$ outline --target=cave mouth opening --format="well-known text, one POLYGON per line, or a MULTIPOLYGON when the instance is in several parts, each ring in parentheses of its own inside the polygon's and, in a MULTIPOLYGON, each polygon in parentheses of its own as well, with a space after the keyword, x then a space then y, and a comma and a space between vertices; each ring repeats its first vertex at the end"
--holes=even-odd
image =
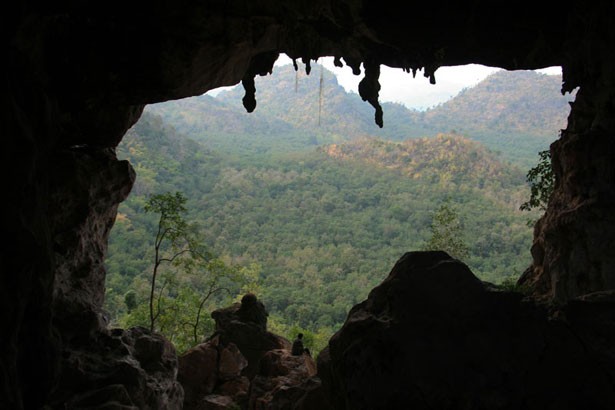
MULTIPOLYGON (((513 124, 520 128, 529 111, 542 117, 545 113, 535 109, 536 95, 559 96, 558 67, 536 72, 511 72, 484 66, 442 67, 445 72, 433 86, 419 72, 413 84, 421 82, 437 90, 441 102, 415 107, 400 102, 400 92, 383 100, 385 128, 375 127, 372 108, 351 90, 362 76, 343 79, 330 60, 315 63, 309 76, 302 64, 297 71, 282 57, 270 76, 256 78, 258 109, 248 115, 240 104, 243 91, 239 85, 209 92, 198 97, 149 105, 138 123, 128 131, 118 149, 118 158, 131 161, 138 177, 130 197, 120 207, 108 247, 106 305, 114 325, 127 326, 147 323, 146 303, 151 277, 151 246, 146 246, 156 222, 155 215, 143 214, 145 199, 156 193, 182 191, 188 198, 186 219, 200 222, 202 240, 224 267, 237 269, 232 275, 243 275, 240 285, 226 281, 222 287, 232 290, 208 301, 207 311, 238 300, 241 294, 250 291, 261 295, 270 312, 270 330, 291 338, 299 332, 309 335, 312 350, 318 352, 344 321, 350 308, 365 298, 405 251, 423 249, 434 231, 429 231, 439 209, 453 219, 448 233, 462 237, 460 258, 483 280, 500 284, 518 276, 530 265, 531 230, 526 220, 538 217, 517 211, 528 192, 524 175, 539 151, 547 148, 565 124, 567 112, 554 119, 561 102, 548 112, 549 128, 535 118, 518 137, 522 153, 514 152, 513 134, 520 131, 493 133, 513 124), (400 134, 419 123, 420 127, 415 134, 405 138, 400 134), (438 126, 428 125, 431 117, 444 122, 438 126), (467 83, 449 84, 463 76, 467 83), (466 104, 467 113, 457 112, 466 104), (401 166, 415 161, 413 168, 401 166), (456 111, 457 119, 445 110, 456 111), (133 245, 135 236, 143 242, 133 245)), ((156 294, 171 315, 160 322, 180 351, 193 344, 192 328, 174 325, 179 313, 194 315, 205 281, 174 266, 162 274, 156 294), (190 328, 190 337, 181 334, 190 328)), ((396 69, 389 80, 383 68, 383 91, 400 81, 399 73, 411 82, 412 75, 396 69)), ((211 332, 214 323, 207 313, 199 319, 204 333, 211 332)))

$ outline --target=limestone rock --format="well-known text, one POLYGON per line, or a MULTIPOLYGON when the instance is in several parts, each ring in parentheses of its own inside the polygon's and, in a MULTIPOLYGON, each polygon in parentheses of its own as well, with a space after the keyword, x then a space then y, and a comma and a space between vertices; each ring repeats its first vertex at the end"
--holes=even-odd
POLYGON ((233 408, 237 408, 236 404, 231 397, 222 395, 210 395, 205 397, 200 405, 199 410, 232 410, 233 408))
POLYGON ((214 391, 217 381, 218 352, 216 346, 211 343, 204 343, 196 346, 190 349, 179 357, 178 376, 178 380, 183 386, 185 393, 185 403, 195 403, 198 399, 210 394, 214 391))
POLYGON ((246 314, 240 303, 237 303, 232 306, 214 311, 211 316, 216 321, 216 334, 222 344, 227 345, 231 343, 237 346, 242 355, 247 359, 248 365, 242 373, 250 379, 254 377, 258 370, 260 360, 266 352, 276 349, 290 349, 291 345, 289 341, 266 330, 266 322, 264 327, 262 321, 258 322, 246 318, 249 317, 263 317, 262 313, 258 313, 265 309, 264 306, 257 308, 257 313, 252 315, 246 314))
POLYGON ((312 357, 307 354, 298 356, 292 355, 288 349, 276 349, 266 353, 261 360, 259 374, 252 380, 249 409, 293 408, 309 391, 320 387, 320 380, 313 377, 316 373, 316 366, 312 357))
POLYGON ((551 407, 576 409, 587 408, 606 410, 615 407, 615 388, 612 375, 612 354, 610 364, 602 353, 604 346, 592 346, 582 334, 594 333, 593 343, 600 343, 600 332, 609 333, 608 343, 612 343, 614 305, 583 305, 600 313, 593 324, 587 314, 579 316, 580 308, 571 305, 567 315, 576 319, 573 323, 550 316, 547 310, 529 301, 523 301, 520 294, 488 291, 465 265, 442 252, 411 252, 402 257, 382 284, 372 290, 367 300, 352 309, 343 327, 330 340, 328 350, 319 359, 319 374, 329 398, 336 409, 380 409, 401 408, 424 409, 542 409, 551 407), (590 328, 580 333, 578 322, 590 328))
POLYGON ((261 322, 252 321, 256 316, 241 311, 241 304, 237 303, 232 306, 212 312, 212 316, 216 321, 216 333, 206 342, 189 350, 179 360, 180 365, 178 378, 183 385, 186 392, 184 406, 185 410, 212 408, 232 408, 236 407, 253 409, 276 408, 304 408, 295 407, 309 398, 310 404, 323 402, 320 380, 316 376, 316 365, 312 357, 307 354, 295 356, 290 353, 291 344, 288 340, 266 331, 261 322))
POLYGON ((179 366, 178 379, 185 391, 184 409, 221 408, 233 408, 229 403, 235 406, 239 406, 247 401, 247 396, 250 385, 250 380, 242 374, 248 363, 234 343, 222 344, 218 334, 205 342, 190 349, 179 358, 179 366), (224 405, 228 407, 219 407, 224 405))
POLYGON ((240 377, 244 368, 246 368, 248 364, 247 360, 243 356, 235 344, 231 343, 221 349, 219 356, 219 366, 218 364, 219 378, 222 380, 232 380, 240 377))
POLYGON ((225 382, 219 387, 218 391, 223 395, 233 397, 238 403, 242 403, 247 402, 247 397, 250 387, 250 381, 246 376, 242 376, 225 382))
MULTIPOLYGON (((612 159, 615 155, 615 146, 612 140, 612 133, 597 129, 580 134, 571 130, 563 133, 561 138, 552 145, 556 178, 556 189, 551 198, 548 211, 535 226, 532 250, 533 264, 523 275, 521 282, 532 287, 536 295, 561 304, 581 295, 607 290, 615 290, 615 254, 612 250, 615 246, 615 215, 613 211, 615 204, 615 194, 612 189, 615 184, 615 164, 612 159)), ((572 110, 580 110, 586 97, 582 92, 572 110)))
POLYGON ((173 345, 162 336, 142 328, 133 328, 126 330, 116 329, 105 335, 101 334, 92 342, 65 353, 66 357, 63 367, 62 382, 54 394, 53 402, 57 405, 66 403, 67 408, 114 408, 113 406, 126 406, 118 408, 159 409, 181 409, 184 394, 181 385, 176 381, 177 359, 173 345))
POLYGON ((54 314, 54 325, 64 333, 64 343, 69 342, 71 337, 86 337, 91 332, 97 332, 106 327, 102 310, 104 296, 106 239, 113 225, 119 203, 127 197, 135 178, 134 170, 127 161, 118 161, 111 150, 88 150, 81 147, 57 153, 54 159, 54 170, 52 180, 55 188, 51 200, 50 211, 54 216, 51 228, 53 233, 55 264, 55 278, 53 292, 54 314))
POLYGON ((177 359, 174 347, 163 337, 141 328, 108 331, 106 318, 102 308, 104 297, 106 239, 113 224, 118 204, 128 195, 135 177, 134 171, 126 161, 118 161, 113 151, 86 147, 74 147, 55 154, 53 172, 50 177, 55 189, 50 201, 50 211, 54 216, 51 226, 54 245, 55 277, 53 290, 54 326, 62 335, 62 357, 58 386, 49 401, 56 403, 67 403, 74 408, 119 405, 143 408, 179 408, 183 400, 183 390, 176 380, 177 359))

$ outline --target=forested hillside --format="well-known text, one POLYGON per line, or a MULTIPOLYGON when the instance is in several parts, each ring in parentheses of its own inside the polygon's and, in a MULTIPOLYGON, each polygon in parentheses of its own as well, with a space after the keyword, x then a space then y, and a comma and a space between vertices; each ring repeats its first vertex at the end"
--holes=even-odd
POLYGON ((560 129, 564 127, 569 110, 568 102, 575 98, 570 95, 561 96, 561 77, 524 71, 512 72, 501 70, 491 75, 474 87, 465 90, 447 102, 423 112, 409 109, 400 104, 383 103, 385 128, 377 127, 373 119, 373 108, 355 93, 347 92, 338 83, 333 73, 316 64, 308 76, 302 68, 297 71, 290 65, 275 67, 272 75, 257 78, 257 107, 254 113, 246 113, 242 105, 243 89, 239 86, 229 91, 221 92, 216 98, 204 96, 177 102, 168 102, 147 107, 148 111, 158 114, 184 134, 206 142, 210 147, 226 152, 237 152, 238 146, 248 155, 258 152, 283 152, 305 148, 310 149, 315 145, 340 142, 368 136, 400 141, 410 138, 427 137, 442 133, 455 133, 480 142, 526 170, 536 162, 538 152, 547 148, 559 135, 560 129))
MULTIPOLYGON (((508 277, 520 274, 530 263, 531 230, 526 223, 530 215, 517 210, 528 194, 523 171, 500 161, 495 154, 458 134, 396 142, 371 137, 316 147, 303 146, 298 152, 265 150, 267 155, 247 155, 245 149, 237 148, 243 155, 215 152, 201 134, 199 143, 179 133, 158 116, 146 111, 140 121, 128 132, 118 150, 118 156, 130 160, 137 172, 137 181, 130 197, 122 204, 111 236, 107 261, 107 307, 114 321, 127 321, 129 305, 146 304, 153 254, 153 240, 156 228, 154 216, 143 213, 148 194, 181 191, 187 196, 188 220, 199 223, 203 246, 241 274, 241 283, 228 284, 230 291, 210 301, 208 310, 247 290, 256 291, 271 312, 270 323, 283 332, 295 326, 311 331, 323 341, 343 322, 350 307, 365 298, 370 289, 385 278, 393 264, 404 252, 421 249, 429 237, 434 212, 443 203, 449 203, 459 216, 464 239, 470 251, 466 262, 482 279, 498 283, 508 277)), ((169 300, 185 295, 172 291, 172 279, 165 291, 169 300)), ((179 268, 169 267, 168 277, 183 275, 179 268)), ((185 116, 195 115, 187 108, 185 116)), ((203 291, 198 284, 193 292, 203 291)))
POLYGON ((472 88, 465 89, 454 98, 424 113, 423 120, 432 127, 436 126, 449 129, 461 134, 466 135, 492 149, 501 152, 503 156, 526 168, 535 164, 536 158, 535 153, 546 149, 551 142, 558 138, 561 129, 565 127, 570 109, 569 102, 574 101, 574 94, 561 95, 561 76, 540 74, 530 71, 510 71, 501 70, 489 76, 472 88))

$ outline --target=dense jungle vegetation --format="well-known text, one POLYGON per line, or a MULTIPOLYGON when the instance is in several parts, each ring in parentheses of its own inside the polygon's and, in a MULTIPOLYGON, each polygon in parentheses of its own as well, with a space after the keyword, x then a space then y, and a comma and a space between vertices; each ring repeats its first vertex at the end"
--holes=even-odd
POLYGON ((529 265, 532 230, 527 223, 539 214, 519 211, 530 192, 525 176, 530 166, 557 136, 568 112, 567 102, 573 97, 559 95, 560 78, 532 73, 496 73, 446 103, 423 112, 409 110, 398 104, 384 104, 385 128, 376 128, 370 106, 338 85, 333 74, 323 70, 323 87, 319 83, 317 66, 309 77, 285 65, 257 82, 257 111, 251 115, 241 111, 241 89, 224 92, 214 98, 209 95, 149 106, 138 123, 127 133, 117 152, 119 158, 129 160, 138 174, 131 196, 120 207, 109 243, 106 307, 115 325, 146 324, 158 215, 144 211, 151 195, 179 192, 186 197, 184 219, 190 223, 191 234, 207 255, 205 263, 178 262, 163 265, 155 296, 161 313, 157 326, 183 350, 212 333, 211 310, 227 305, 248 291, 256 293, 269 310, 269 329, 291 338, 301 329, 309 346, 317 352, 344 321, 348 310, 384 279, 397 259, 406 251, 425 249, 433 241, 435 217, 443 208, 466 252, 462 259, 480 279, 498 284, 517 277, 529 265), (217 288, 203 304, 204 293, 217 288), (195 322, 199 305, 205 313, 195 322))

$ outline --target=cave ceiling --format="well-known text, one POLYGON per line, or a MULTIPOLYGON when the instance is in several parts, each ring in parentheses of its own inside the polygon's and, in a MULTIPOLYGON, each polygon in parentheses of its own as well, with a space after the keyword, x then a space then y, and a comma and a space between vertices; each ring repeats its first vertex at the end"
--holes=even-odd
MULTIPOLYGON (((539 8, 532 2, 455 2, 411 3, 402 9, 393 1, 335 1, 325 0, 285 2, 263 0, 259 1, 103 2, 64 2, 38 5, 33 2, 23 9, 21 24, 14 26, 13 46, 30 61, 45 89, 57 97, 65 124, 59 143, 65 145, 116 146, 127 128, 137 120, 144 104, 199 95, 211 89, 243 82, 248 91, 253 84, 253 76, 270 73, 280 52, 308 64, 322 56, 332 56, 358 73, 363 63, 366 78, 359 90, 362 97, 378 109, 378 72, 381 64, 419 73, 437 83, 437 67, 475 63, 507 69, 533 69, 559 65, 564 66, 564 85, 569 91, 578 84, 571 70, 583 55, 574 51, 584 39, 571 33, 595 5, 589 6, 539 8)), ((243 103, 250 112, 256 103, 249 94, 243 103)))

